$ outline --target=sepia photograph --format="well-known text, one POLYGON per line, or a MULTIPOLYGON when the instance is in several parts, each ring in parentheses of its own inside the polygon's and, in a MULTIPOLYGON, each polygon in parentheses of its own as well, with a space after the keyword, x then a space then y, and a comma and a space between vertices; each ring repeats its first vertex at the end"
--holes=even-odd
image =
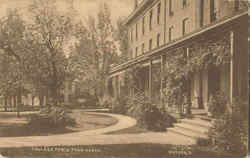
POLYGON ((250 154, 248 147, 249 143, 249 98, 250 66, 249 62, 250 42, 250 0, 0 0, 0 158, 249 158, 250 154))

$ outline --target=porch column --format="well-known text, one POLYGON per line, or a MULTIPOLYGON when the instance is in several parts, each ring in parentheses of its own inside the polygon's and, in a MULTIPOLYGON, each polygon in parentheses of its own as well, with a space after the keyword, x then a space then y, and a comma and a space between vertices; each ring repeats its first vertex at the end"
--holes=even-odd
POLYGON ((230 51, 231 55, 230 68, 230 101, 232 104, 233 100, 233 94, 234 96, 233 92, 234 88, 233 89, 234 83, 234 33, 232 30, 230 33, 230 51))
POLYGON ((152 60, 148 61, 150 62, 149 65, 149 97, 151 101, 152 98, 152 60))
POLYGON ((166 56, 165 55, 161 55, 161 91, 160 89, 161 94, 160 95, 161 103, 163 106, 163 100, 164 96, 163 91, 165 82, 164 81, 164 69, 166 60, 166 56))

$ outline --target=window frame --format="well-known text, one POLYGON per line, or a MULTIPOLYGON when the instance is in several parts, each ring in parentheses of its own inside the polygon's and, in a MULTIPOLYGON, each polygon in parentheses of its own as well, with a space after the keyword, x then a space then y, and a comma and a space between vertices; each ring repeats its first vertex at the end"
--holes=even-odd
POLYGON ((172 0, 169 0, 169 16, 173 16, 174 15, 173 8, 173 4, 172 0))
POLYGON ((161 17, 161 3, 162 2, 158 3, 157 8, 157 23, 159 26, 161 19, 160 20, 161 17))
POLYGON ((149 41, 149 51, 153 50, 152 49, 153 41, 152 37, 149 41))
POLYGON ((172 26, 170 27, 169 28, 169 41, 170 43, 173 39, 173 31, 174 27, 172 26))
POLYGON ((186 28, 187 24, 187 23, 189 19, 188 18, 184 18, 182 22, 182 35, 184 36, 187 32, 187 26, 186 28))
POLYGON ((160 33, 158 33, 157 36, 157 47, 160 47, 160 33))
POLYGON ((149 21, 149 29, 151 32, 152 28, 153 16, 153 10, 154 9, 150 10, 149 21))
POLYGON ((142 48, 142 54, 146 53, 145 52, 145 44, 143 42, 142 46, 141 50, 142 48))
POLYGON ((144 36, 145 32, 145 16, 143 16, 142 21, 142 33, 144 36))

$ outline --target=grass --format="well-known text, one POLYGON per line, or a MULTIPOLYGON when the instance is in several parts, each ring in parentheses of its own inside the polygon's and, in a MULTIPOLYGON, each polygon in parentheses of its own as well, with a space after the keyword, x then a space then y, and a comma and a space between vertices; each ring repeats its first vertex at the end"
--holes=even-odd
POLYGON ((112 135, 110 134, 114 135, 127 134, 137 134, 149 132, 149 131, 140 127, 138 127, 137 125, 129 128, 123 129, 116 131, 107 133, 105 134, 112 135))
POLYGON ((38 130, 32 130, 31 131, 32 127, 27 126, 28 120, 27 122, 27 118, 34 114, 25 113, 21 114, 21 118, 17 118, 15 113, 0 113, 0 137, 15 137, 36 136, 44 136, 62 134, 91 130, 107 127, 117 123, 118 122, 116 119, 109 116, 102 115, 88 114, 78 110, 75 110, 69 115, 77 120, 77 125, 73 127, 61 128, 55 128, 51 127, 47 128, 42 131, 38 130))
POLYGON ((82 146, 54 147, 46 148, 42 147, 38 148, 32 148, 4 149, 0 149, 0 154, 9 158, 83 158, 81 157, 88 158, 147 158, 196 158, 236 158, 235 155, 226 155, 217 153, 210 150, 205 150, 196 146, 178 146, 172 145, 150 144, 128 144, 124 145, 120 144, 116 144, 112 145, 100 145, 82 146))

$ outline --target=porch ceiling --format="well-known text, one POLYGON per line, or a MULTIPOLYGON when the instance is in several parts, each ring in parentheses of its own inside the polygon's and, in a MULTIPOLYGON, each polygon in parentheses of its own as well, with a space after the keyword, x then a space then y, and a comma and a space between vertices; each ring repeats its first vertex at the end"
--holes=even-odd
POLYGON ((188 34, 181 38, 175 40, 170 43, 165 44, 162 46, 158 48, 154 49, 150 52, 147 52, 143 55, 137 57, 115 67, 111 68, 110 75, 117 72, 121 71, 129 67, 138 63, 144 62, 155 57, 160 56, 160 55, 169 51, 176 48, 187 46, 195 42, 204 40, 208 40, 213 38, 218 37, 218 34, 222 34, 233 29, 241 24, 243 18, 243 20, 248 17, 248 11, 243 11, 245 12, 238 13, 234 16, 226 17, 215 23, 213 23, 198 30, 188 34))

